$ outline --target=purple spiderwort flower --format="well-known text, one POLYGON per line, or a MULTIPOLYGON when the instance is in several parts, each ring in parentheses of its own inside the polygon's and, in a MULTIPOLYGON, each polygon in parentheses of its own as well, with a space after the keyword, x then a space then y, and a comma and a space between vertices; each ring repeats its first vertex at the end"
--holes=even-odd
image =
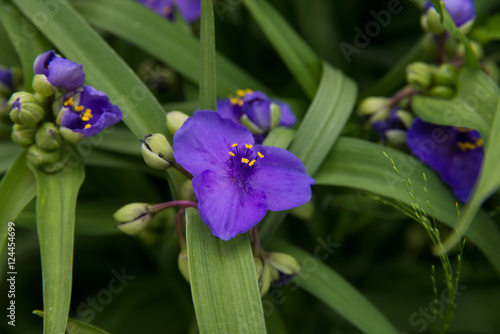
POLYGON ((174 156, 177 162, 193 175, 192 185, 199 204, 198 208, 201 217, 211 230, 213 235, 223 240, 228 240, 240 233, 247 232, 261 220, 268 210, 275 211, 286 210, 303 204, 309 201, 312 195, 311 186, 315 181, 306 174, 304 165, 295 155, 281 148, 254 145, 254 138, 249 130, 229 119, 223 119, 216 111, 204 110, 196 113, 184 123, 176 133, 173 139, 174 156))
POLYGON ((280 108, 281 114, 279 126, 286 127, 291 127, 295 124, 297 120, 289 105, 285 103, 270 99, 263 93, 259 91, 246 90, 237 90, 237 97, 231 97, 227 99, 221 99, 217 101, 217 110, 223 118, 228 118, 239 124, 242 123, 241 119, 244 115, 261 130, 261 134, 254 134, 254 139, 257 144, 261 144, 264 140, 267 134, 271 129, 271 104, 274 103, 280 108))
POLYGON ((185 20, 189 22, 192 22, 200 18, 201 10, 201 0, 135 0, 153 10, 157 13, 168 19, 172 20, 174 12, 173 7, 175 6, 179 11, 185 20))
POLYGON ((50 50, 41 54, 35 59, 34 66, 34 74, 45 75, 50 83, 55 87, 64 89, 70 91, 82 86, 85 80, 85 75, 83 71, 83 66, 72 61, 61 57, 55 54, 54 50, 50 50))
POLYGON ((391 142, 395 141, 400 144, 404 141, 408 127, 403 120, 404 114, 400 109, 401 108, 397 107, 390 110, 388 117, 384 120, 380 120, 376 121, 372 124, 373 128, 377 131, 381 139, 382 143, 391 142))
MULTIPOLYGON (((469 22, 475 18, 475 5, 473 0, 441 0, 445 2, 445 9, 449 12, 457 27, 460 27, 469 22)), ((431 1, 427 1, 427 2, 424 8, 424 13, 426 13, 430 8, 434 8, 431 1)))
POLYGON ((112 126, 122 119, 122 112, 118 107, 110 103, 108 97, 103 93, 90 86, 86 85, 64 95, 61 99, 62 105, 58 117, 58 122, 62 128, 67 128, 74 132, 79 133, 86 137, 92 136, 100 132, 104 129, 112 126))
POLYGON ((437 172, 445 183, 451 186, 453 192, 460 201, 465 202, 469 200, 470 196, 480 172, 484 156, 483 140, 479 132, 472 129, 448 126, 444 126, 428 123, 416 118, 407 134, 407 143, 410 150, 423 162, 437 172))

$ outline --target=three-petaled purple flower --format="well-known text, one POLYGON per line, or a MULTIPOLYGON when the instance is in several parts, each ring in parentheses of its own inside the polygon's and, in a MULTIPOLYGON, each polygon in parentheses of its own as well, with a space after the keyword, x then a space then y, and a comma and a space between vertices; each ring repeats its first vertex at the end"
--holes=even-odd
POLYGON ((195 21, 200 17, 201 9, 201 0, 135 0, 142 4, 168 19, 173 19, 174 10, 174 6, 177 8, 186 21, 191 22, 195 21))
POLYGON ((473 129, 438 125, 425 122, 417 118, 413 123, 407 134, 407 144, 411 151, 422 161, 438 173, 443 181, 452 187, 453 192, 460 201, 465 202, 469 200, 470 196, 480 172, 484 156, 483 140, 479 132, 473 129))
POLYGON ((118 107, 110 103, 108 97, 103 93, 90 86, 85 85, 71 92, 66 94, 61 98, 62 106, 58 118, 58 122, 61 128, 65 128, 77 133, 79 133, 86 137, 92 136, 100 132, 104 129, 112 126, 122 119, 122 112, 118 107))
POLYGON ((199 204, 198 208, 202 219, 211 230, 213 235, 223 240, 228 240, 249 230, 261 220, 268 210, 275 211, 285 210, 304 204, 312 198, 311 186, 315 181, 306 174, 304 164, 295 156, 286 150, 279 148, 254 145, 254 138, 249 130, 229 119, 223 119, 218 113, 208 110, 196 112, 193 117, 188 119, 176 133, 173 139, 174 156, 177 162, 193 175, 192 185, 199 204))
POLYGON ((70 91, 82 86, 85 80, 85 75, 82 68, 83 66, 72 61, 61 57, 55 54, 54 50, 50 50, 41 54, 35 59, 34 66, 34 74, 45 75, 52 86, 70 91))
MULTIPOLYGON (((475 18, 475 5, 473 0, 441 0, 445 2, 445 9, 449 12, 457 27, 460 27, 469 22, 475 18)), ((431 1, 427 1, 427 2, 424 8, 424 13, 426 13, 430 8, 434 8, 431 1)))
POLYGON ((253 133, 256 144, 261 144, 272 127, 272 116, 271 107, 273 103, 278 106, 280 110, 280 117, 278 125, 284 127, 292 127, 296 122, 296 118, 288 104, 274 100, 269 99, 265 94, 259 91, 246 90, 237 90, 237 96, 226 99, 221 99, 217 101, 217 110, 222 117, 230 119, 239 124, 242 124, 242 117, 247 118, 256 127, 253 133))

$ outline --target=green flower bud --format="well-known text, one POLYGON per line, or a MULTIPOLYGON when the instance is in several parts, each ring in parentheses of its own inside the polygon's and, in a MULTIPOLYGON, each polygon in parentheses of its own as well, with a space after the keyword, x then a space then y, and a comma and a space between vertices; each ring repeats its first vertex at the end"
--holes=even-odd
POLYGON ((189 269, 188 264, 187 251, 186 249, 182 249, 178 256, 178 267, 182 275, 186 280, 188 282, 190 282, 189 269))
POLYGON ((430 96, 438 98, 447 99, 452 98, 455 94, 455 90, 449 86, 437 85, 432 88, 429 93, 430 96))
POLYGON ((154 217, 154 214, 150 212, 151 205, 146 203, 130 203, 121 208, 113 214, 113 218, 119 223, 115 226, 117 228, 126 234, 131 235, 135 235, 137 234, 147 227, 154 217))
POLYGON ((406 131, 402 130, 398 130, 394 129, 396 130, 387 130, 385 133, 387 143, 397 147, 404 145, 406 142, 406 131))
POLYGON ((13 142, 23 147, 27 147, 35 142, 35 139, 36 127, 26 126, 20 125, 15 123, 12 129, 11 138, 13 142))
POLYGON ((40 127, 36 133, 36 144, 41 148, 47 150, 52 150, 56 149, 60 147, 63 141, 63 139, 57 127, 54 123, 47 122, 40 127))
POLYGON ((52 85, 48 80, 46 76, 41 74, 38 74, 34 76, 32 84, 33 89, 39 94, 44 97, 49 97, 53 95, 57 92, 57 88, 52 85))
POLYGON ((260 280, 263 270, 263 260, 259 257, 254 257, 254 262, 256 270, 257 279, 260 280))
POLYGON ((457 84, 458 76, 458 72, 456 68, 452 65, 450 64, 442 64, 437 70, 435 76, 435 83, 438 85, 450 86, 454 86, 457 84))
POLYGON ((270 265, 265 262, 261 260, 263 265, 262 272, 258 281, 259 288, 260 290, 261 296, 265 295, 269 289, 272 281, 273 275, 271 270, 272 268, 270 265))
POLYGON ((471 19, 467 22, 458 28, 461 32, 465 34, 469 33, 472 28, 473 25, 475 21, 475 17, 474 19, 471 19))
POLYGON ((493 81, 498 82, 500 79, 500 72, 498 67, 495 62, 491 61, 485 61, 483 64, 483 71, 490 76, 493 80, 493 81))
POLYGON ((252 122, 246 114, 243 114, 240 119, 242 125, 246 127, 252 134, 263 134, 265 131, 257 126, 256 124, 252 122))
POLYGON ((297 275, 300 271, 300 266, 294 257, 290 255, 283 253, 275 252, 271 252, 265 260, 268 263, 274 268, 280 272, 287 275, 297 275))
POLYGON ((30 163, 36 166, 51 165, 62 161, 63 157, 61 150, 52 150, 48 151, 43 149, 36 145, 31 145, 28 149, 27 154, 27 158, 30 163))
MULTIPOLYGON (((478 43, 470 40, 470 44, 473 51, 477 58, 479 59, 483 58, 484 54, 484 50, 482 46, 478 43)), ((465 56, 465 46, 463 43, 459 43, 457 47, 457 56, 464 58, 465 56)))
POLYGON ((43 108, 32 94, 25 92, 17 92, 12 95, 8 102, 8 105, 11 110, 9 114, 12 121, 17 124, 28 125, 34 125, 41 121, 45 113, 43 108))
POLYGON ((416 62, 407 66, 406 71, 406 79, 408 83, 417 91, 421 91, 425 90, 431 86, 433 81, 434 68, 431 66, 422 62, 416 62))
POLYGON ((67 141, 72 143, 75 144, 84 139, 84 134, 83 134, 79 132, 72 131, 71 129, 62 127, 60 129, 59 127, 59 132, 62 138, 67 141))
POLYGON ((271 103, 270 106, 271 129, 273 129, 277 127, 279 127, 281 118, 281 108, 276 104, 275 103, 271 103))
POLYGON ((413 115, 409 112, 405 110, 401 109, 399 109, 396 113, 398 117, 407 129, 409 129, 414 119, 413 115))
POLYGON ((164 135, 160 134, 154 134, 152 135, 147 135, 144 140, 141 149, 143 157, 147 165, 155 169, 164 170, 172 166, 175 161, 173 154, 173 150, 170 144, 164 135))
POLYGON ((357 114, 361 116, 370 115, 378 113, 389 109, 390 99, 385 97, 369 97, 362 100, 359 104, 357 110, 357 114))
POLYGON ((189 117, 188 115, 179 111, 172 111, 167 113, 166 117, 166 121, 168 130, 172 136, 174 136, 176 132, 184 123, 189 117))
POLYGON ((421 23, 422 27, 425 31, 429 31, 436 35, 440 35, 444 33, 446 31, 445 27, 441 24, 440 17, 439 13, 434 9, 436 8, 430 8, 423 16, 422 20, 421 18, 421 23))

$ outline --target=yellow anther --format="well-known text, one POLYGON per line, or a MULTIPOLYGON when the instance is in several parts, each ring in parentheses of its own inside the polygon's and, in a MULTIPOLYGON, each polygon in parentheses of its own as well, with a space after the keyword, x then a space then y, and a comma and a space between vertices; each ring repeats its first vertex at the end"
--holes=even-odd
POLYGON ((91 119, 89 117, 84 115, 82 118, 83 121, 88 121, 91 119))
POLYGON ((245 148, 250 149, 254 146, 250 144, 245 144, 245 148))
POLYGON ((250 168, 251 167, 255 164, 256 160, 254 160, 256 159, 252 160, 249 164, 250 168))
POLYGON ((479 147, 483 146, 484 142, 482 138, 481 138, 476 141, 476 145, 479 147))
POLYGON ((91 127, 91 124, 86 124, 84 128, 85 129, 87 129, 91 127))
POLYGON ((240 100, 236 97, 231 97, 230 100, 231 104, 235 105, 239 103, 240 100))
POLYGON ((470 128, 461 127, 457 127, 457 129, 461 132, 470 132, 474 130, 470 128))
POLYGON ((232 152, 229 152, 229 155, 233 157, 236 155, 232 152))
POLYGON ((64 106, 73 106, 74 104, 73 97, 71 97, 64 102, 64 106))
POLYGON ((249 163, 249 159, 245 158, 243 158, 242 157, 241 162, 247 164, 249 163))
POLYGON ((75 106, 74 109, 76 111, 81 111, 85 108, 82 106, 75 106))
POLYGON ((237 95, 242 97, 245 96, 245 91, 241 89, 238 89, 237 91, 237 95))
POLYGON ((259 152, 257 152, 257 153, 260 158, 264 158, 264 155, 259 152))
POLYGON ((238 105, 241 106, 244 104, 244 101, 240 99, 238 102, 238 105))
POLYGON ((239 144, 235 143, 231 145, 231 147, 235 147, 239 144))
POLYGON ((457 142, 457 146, 459 147, 461 151, 467 151, 467 149, 473 150, 477 148, 473 143, 465 142, 457 142))
POLYGON ((250 89, 246 88, 248 89, 245 89, 245 93, 248 94, 249 93, 253 93, 254 91, 250 89))

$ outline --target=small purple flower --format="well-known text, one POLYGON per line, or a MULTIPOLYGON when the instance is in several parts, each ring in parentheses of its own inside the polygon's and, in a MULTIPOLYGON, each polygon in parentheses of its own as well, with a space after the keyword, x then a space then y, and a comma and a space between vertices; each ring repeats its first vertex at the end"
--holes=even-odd
POLYGON ((40 55, 35 59, 34 66, 34 74, 45 75, 52 86, 70 91, 82 86, 85 80, 85 75, 83 71, 83 66, 72 61, 61 57, 55 54, 54 50, 50 50, 40 55))
POLYGON ((274 103, 280 108, 281 114, 279 122, 279 126, 286 127, 292 127, 296 122, 296 118, 288 104, 274 100, 269 99, 265 94, 259 91, 246 90, 237 90, 237 97, 231 97, 228 99, 220 99, 217 103, 217 110, 222 117, 230 119, 239 124, 242 124, 242 116, 248 117, 251 122, 256 125, 260 133, 254 133, 255 142, 261 145, 267 134, 271 129, 271 104, 274 103))
POLYGON ((304 204, 312 198, 311 186, 315 181, 306 174, 304 164, 295 156, 286 150, 274 147, 254 145, 254 139, 249 130, 229 119, 223 119, 218 113, 208 110, 196 112, 193 117, 188 119, 176 133, 173 140, 174 156, 177 162, 193 175, 192 185, 199 204, 198 208, 202 219, 211 230, 213 235, 223 240, 228 240, 240 233, 246 232, 258 223, 264 216, 268 210, 275 211, 285 210, 304 204))
POLYGON ((175 6, 180 12, 186 21, 191 22, 195 21, 200 17, 201 11, 201 0, 135 0, 153 10, 164 17, 172 20, 173 18, 174 11, 173 7, 175 6))
POLYGON ((62 99, 62 105, 60 113, 58 117, 58 122, 62 128, 67 128, 74 132, 79 133, 86 137, 92 136, 100 132, 104 129, 112 126, 122 119, 122 112, 118 107, 110 103, 108 97, 103 93, 90 86, 85 85, 78 89, 63 96, 62 99))
POLYGON ((384 120, 375 121, 372 125, 373 127, 378 133, 381 139, 382 143, 386 143, 387 141, 392 142, 391 138, 392 139, 398 138, 400 140, 396 140, 399 144, 405 138, 408 128, 403 121, 402 117, 404 117, 403 112, 408 113, 401 110, 397 107, 390 110, 388 117, 384 120))
POLYGON ((464 202, 468 201, 480 171, 484 156, 483 139, 478 131, 466 128, 437 125, 425 122, 416 118, 407 134, 407 143, 410 150, 422 161, 438 173, 443 181, 452 187, 453 192, 460 201, 464 202))
MULTIPOLYGON (((475 18, 475 5, 473 0, 441 0, 445 2, 445 9, 449 12, 457 27, 461 27, 463 25, 467 23, 475 18)), ((428 0, 424 8, 424 14, 431 8, 433 8, 432 2, 428 0)))
POLYGON ((13 74, 11 69, 7 68, 0 67, 0 92, 4 91, 7 92, 12 92, 15 90, 14 83, 14 79, 13 74))

